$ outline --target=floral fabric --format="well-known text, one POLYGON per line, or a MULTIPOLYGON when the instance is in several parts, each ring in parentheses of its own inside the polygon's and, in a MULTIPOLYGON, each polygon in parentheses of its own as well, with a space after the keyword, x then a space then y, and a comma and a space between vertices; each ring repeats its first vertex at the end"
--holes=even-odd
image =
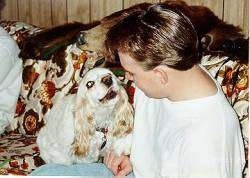
MULTIPOLYGON (((65 49, 61 49, 52 55, 50 60, 45 61, 34 59, 26 59, 23 65, 23 81, 21 90, 16 109, 15 121, 12 126, 15 132, 7 132, 0 137, 0 174, 26 175, 37 167, 43 164, 42 160, 39 156, 39 151, 36 142, 36 135, 42 126, 47 122, 43 120, 43 116, 52 108, 54 103, 60 98, 68 94, 76 92, 80 80, 88 70, 94 67, 100 62, 97 53, 92 51, 81 51, 74 43, 65 49)), ((224 92, 229 101, 232 105, 237 113, 242 127, 242 132, 247 155, 248 143, 248 81, 248 65, 240 63, 236 61, 232 61, 227 57, 218 57, 204 56, 201 64, 208 69, 221 85, 224 92)), ((10 22, 2 21, 0 25, 6 29, 21 46, 28 35, 41 31, 41 29, 34 26, 19 22, 10 22)), ((118 66, 110 69, 119 77, 127 90, 131 104, 133 101, 134 88, 132 83, 124 79, 124 71, 118 66)))
POLYGON ((36 143, 36 136, 11 133, 0 137, 0 175, 26 175, 30 172, 36 167, 40 166, 44 164, 43 160, 39 157, 39 151, 38 147, 36 143))

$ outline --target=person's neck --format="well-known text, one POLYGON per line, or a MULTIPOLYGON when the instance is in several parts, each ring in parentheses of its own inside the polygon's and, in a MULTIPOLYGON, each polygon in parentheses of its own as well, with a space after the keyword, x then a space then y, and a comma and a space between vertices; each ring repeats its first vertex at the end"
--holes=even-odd
POLYGON ((186 71, 180 71, 174 70, 171 72, 171 76, 169 76, 169 88, 168 99, 172 101, 180 101, 196 99, 214 95, 217 91, 217 88, 214 82, 206 72, 202 70, 199 66, 196 65, 190 69, 186 71))

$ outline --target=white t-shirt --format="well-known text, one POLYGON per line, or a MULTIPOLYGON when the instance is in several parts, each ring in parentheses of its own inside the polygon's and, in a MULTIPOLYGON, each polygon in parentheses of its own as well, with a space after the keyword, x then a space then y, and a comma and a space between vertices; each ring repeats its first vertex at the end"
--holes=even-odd
POLYGON ((14 119, 14 115, 17 99, 19 95, 21 87, 22 75, 22 61, 18 56, 20 49, 19 49, 17 44, 16 43, 10 36, 1 26, 0 28, 0 134, 4 131, 5 127, 9 125, 13 120, 14 119))
POLYGON ((179 102, 172 102, 167 99, 158 99, 148 98, 140 89, 136 88, 135 95, 135 114, 134 133, 131 154, 131 161, 133 165, 133 170, 136 178, 228 178, 241 178, 243 169, 245 162, 242 138, 238 119, 236 114, 222 92, 219 85, 217 84, 218 91, 215 95, 198 99, 190 100, 179 102))

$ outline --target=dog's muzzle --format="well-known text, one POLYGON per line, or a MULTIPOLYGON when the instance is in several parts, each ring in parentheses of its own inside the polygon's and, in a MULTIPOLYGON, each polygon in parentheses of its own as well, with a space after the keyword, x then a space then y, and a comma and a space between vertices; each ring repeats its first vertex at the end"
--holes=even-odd
POLYGON ((113 99, 117 96, 117 92, 112 89, 109 89, 109 90, 105 96, 101 99, 98 100, 103 103, 103 102, 108 101, 113 99))
POLYGON ((78 35, 76 43, 78 47, 79 46, 86 44, 87 42, 85 39, 85 37, 86 33, 84 32, 80 32, 78 35))

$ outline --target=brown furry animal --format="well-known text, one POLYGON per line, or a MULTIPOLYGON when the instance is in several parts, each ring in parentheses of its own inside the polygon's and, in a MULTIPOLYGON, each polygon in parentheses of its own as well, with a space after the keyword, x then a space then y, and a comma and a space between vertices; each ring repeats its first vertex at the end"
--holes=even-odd
MULTIPOLYGON (((84 50, 96 51, 101 57, 105 57, 105 52, 104 41, 108 30, 115 24, 132 13, 139 10, 146 10, 153 3, 140 3, 142 4, 135 5, 131 7, 114 13, 102 19, 99 24, 97 22, 91 25, 86 25, 78 23, 74 24, 66 24, 62 26, 52 28, 30 37, 22 48, 21 57, 26 58, 41 58, 48 59, 52 53, 62 46, 67 45, 76 41, 79 47, 84 50), (77 40, 75 35, 79 33, 77 40)), ((215 15, 209 8, 202 6, 190 6, 185 3, 186 2, 180 1, 169 0, 162 3, 165 7, 174 11, 178 11, 184 14, 189 18, 197 31, 200 41, 203 54, 220 55, 229 56, 231 60, 236 59, 244 63, 248 61, 248 39, 245 39, 240 28, 224 22, 215 15)))
POLYGON ((73 22, 75 23, 70 23, 50 28, 43 30, 28 37, 23 43, 19 44, 19 46, 21 49, 20 55, 23 59, 27 59, 29 58, 45 60, 50 59, 51 55, 59 49, 68 45, 76 41, 77 40, 77 36, 79 33, 81 31, 90 29, 100 24, 100 22, 95 22, 88 24, 84 24, 77 22, 73 22))

